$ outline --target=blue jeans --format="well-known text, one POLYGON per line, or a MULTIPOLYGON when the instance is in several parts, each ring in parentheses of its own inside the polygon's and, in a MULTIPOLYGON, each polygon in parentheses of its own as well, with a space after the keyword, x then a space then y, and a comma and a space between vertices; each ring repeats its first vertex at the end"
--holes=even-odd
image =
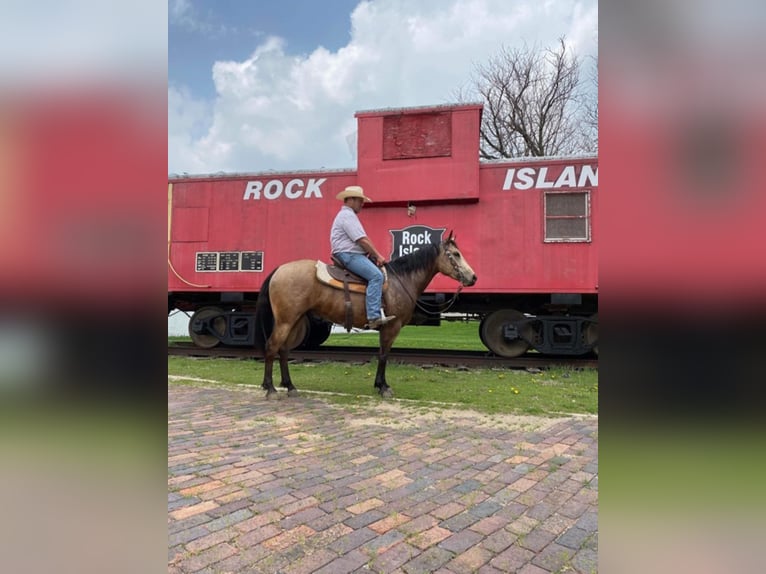
POLYGON ((339 252, 334 254, 350 271, 366 279, 368 282, 366 289, 366 312, 368 321, 380 318, 383 278, 383 273, 373 262, 369 260, 365 254, 348 252, 339 252))

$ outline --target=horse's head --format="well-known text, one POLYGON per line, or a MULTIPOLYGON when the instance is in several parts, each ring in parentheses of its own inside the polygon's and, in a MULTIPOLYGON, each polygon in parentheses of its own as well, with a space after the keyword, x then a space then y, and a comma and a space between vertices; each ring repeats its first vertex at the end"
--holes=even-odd
POLYGON ((458 281, 465 286, 471 286, 475 284, 477 280, 477 276, 460 251, 453 235, 452 231, 450 231, 449 237, 440 244, 439 248, 438 267, 438 271, 458 281))

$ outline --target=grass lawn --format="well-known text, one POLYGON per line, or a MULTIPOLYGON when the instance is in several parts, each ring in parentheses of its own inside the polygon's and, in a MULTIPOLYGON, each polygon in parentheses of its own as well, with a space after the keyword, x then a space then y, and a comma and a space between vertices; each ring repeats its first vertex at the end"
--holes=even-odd
MULTIPOLYGON (((560 368, 531 373, 524 370, 500 369, 470 369, 435 367, 429 368, 388 362, 387 380, 396 398, 429 405, 446 405, 452 408, 468 408, 487 413, 513 413, 538 415, 583 414, 596 414, 598 409, 598 372, 594 369, 579 370, 560 368)), ((352 364, 329 362, 291 364, 292 379, 298 390, 332 393, 324 396, 333 401, 348 403, 370 400, 380 400, 373 386, 377 362, 378 333, 344 332, 331 334, 323 346, 357 346, 370 348, 370 362, 352 364)), ((260 386, 263 375, 263 362, 259 360, 225 359, 205 359, 168 356, 168 374, 181 378, 178 383, 201 378, 219 384, 240 384, 260 386)), ((395 341, 394 348, 415 348, 473 350, 486 350, 478 337, 478 322, 444 321, 440 327, 406 326, 395 341)), ((275 385, 279 385, 279 368, 275 365, 275 385)), ((169 338, 171 342, 189 338, 169 338)))
MULTIPOLYGON (((598 396, 597 370, 550 369, 536 374, 524 370, 498 369, 477 369, 465 370, 441 367, 425 368, 417 366, 388 363, 387 378, 396 399, 403 399, 431 406, 445 405, 454 408, 469 408, 485 413, 511 413, 541 415, 582 414, 597 414, 598 396)), ((324 392, 329 401, 351 403, 368 400, 380 400, 373 386, 377 360, 373 359, 370 363, 356 364, 328 362, 291 364, 292 381, 299 390, 324 392)), ((263 374, 263 362, 259 360, 193 358, 168 356, 168 374, 181 378, 176 384, 201 379, 219 384, 239 384, 260 386, 263 374)), ((279 381, 278 368, 275 366, 275 385, 279 381)))

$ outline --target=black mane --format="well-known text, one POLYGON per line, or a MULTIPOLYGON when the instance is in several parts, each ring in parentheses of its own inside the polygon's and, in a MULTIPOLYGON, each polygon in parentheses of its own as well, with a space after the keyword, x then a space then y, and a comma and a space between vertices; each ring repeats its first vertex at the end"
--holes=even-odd
POLYGON ((395 274, 406 275, 422 270, 430 269, 437 258, 439 254, 439 246, 434 244, 430 244, 411 253, 392 260, 386 267, 395 274))

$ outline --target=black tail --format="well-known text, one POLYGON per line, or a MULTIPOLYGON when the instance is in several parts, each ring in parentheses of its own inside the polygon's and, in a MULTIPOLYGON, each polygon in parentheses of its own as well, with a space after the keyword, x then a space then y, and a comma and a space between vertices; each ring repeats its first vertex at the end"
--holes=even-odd
POLYGON ((255 320, 255 349, 264 351, 268 340, 273 330, 274 318, 270 300, 269 289, 272 277, 276 269, 266 278, 262 286, 256 303, 255 320))

